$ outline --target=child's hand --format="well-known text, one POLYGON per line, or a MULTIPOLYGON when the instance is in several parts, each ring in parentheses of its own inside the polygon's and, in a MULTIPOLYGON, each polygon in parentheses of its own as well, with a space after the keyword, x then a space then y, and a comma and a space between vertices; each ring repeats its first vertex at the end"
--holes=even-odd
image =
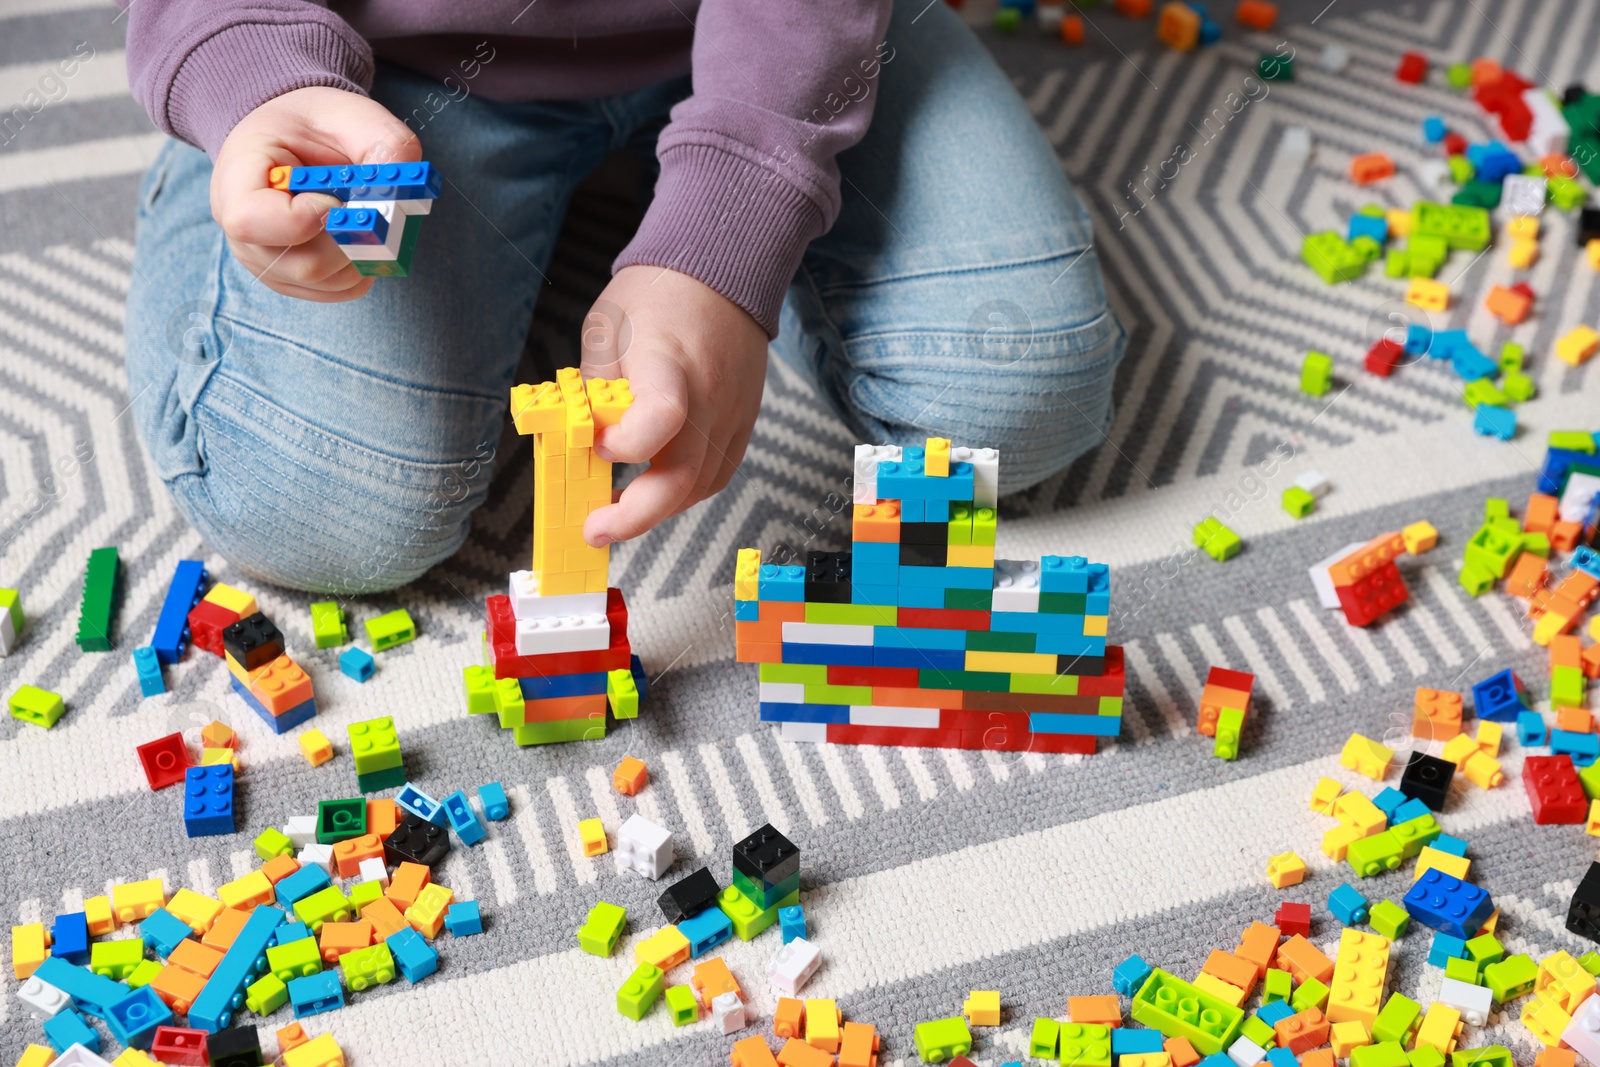
POLYGON ((584 322, 582 368, 586 377, 628 378, 634 401, 619 423, 598 433, 595 452, 614 462, 650 462, 650 468, 633 480, 615 504, 594 511, 584 525, 585 540, 597 547, 636 536, 722 489, 730 480, 743 455, 757 417, 766 367, 767 336, 763 328, 745 311, 700 281, 675 271, 649 266, 628 266, 617 272, 584 322))
POLYGON ((361 95, 327 87, 308 87, 288 92, 254 109, 233 128, 217 154, 210 190, 212 212, 228 239, 234 257, 261 282, 280 294, 318 302, 350 301, 365 294, 375 279, 361 275, 324 229, 324 216, 341 202, 324 194, 291 195, 268 186, 268 171, 276 165, 307 166, 420 161, 421 145, 413 133, 384 107, 361 95))

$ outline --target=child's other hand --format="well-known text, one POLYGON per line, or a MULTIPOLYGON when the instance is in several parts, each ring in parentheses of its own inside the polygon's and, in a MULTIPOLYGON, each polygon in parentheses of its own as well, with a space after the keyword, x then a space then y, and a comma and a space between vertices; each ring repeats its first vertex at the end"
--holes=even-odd
POLYGON ((285 93, 254 109, 233 128, 217 154, 210 191, 213 215, 223 229, 235 258, 257 279, 280 294, 318 302, 350 301, 365 294, 375 279, 362 276, 323 228, 325 217, 340 201, 322 194, 291 195, 268 186, 268 171, 275 166, 317 166, 421 160, 421 146, 415 135, 384 107, 361 95, 327 87, 308 87, 285 93))
POLYGON ((757 417, 766 369, 767 335, 748 313, 697 279, 674 271, 650 266, 628 266, 617 272, 585 320, 581 364, 586 377, 628 378, 634 401, 619 423, 598 433, 595 451, 614 462, 650 462, 650 468, 633 480, 615 504, 595 510, 584 523, 585 540, 598 547, 634 537, 722 489, 730 480, 743 455, 757 417))

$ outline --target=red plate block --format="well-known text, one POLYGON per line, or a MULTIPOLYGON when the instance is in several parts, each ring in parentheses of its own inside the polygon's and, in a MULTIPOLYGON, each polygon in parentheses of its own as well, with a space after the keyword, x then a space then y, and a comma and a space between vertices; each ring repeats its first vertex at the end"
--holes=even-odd
POLYGON ((828 665, 827 678, 830 685, 915 689, 919 688, 919 671, 914 668, 897 668, 864 666, 828 665))
POLYGON ((981 610, 937 608, 914 608, 902 607, 897 609, 896 622, 900 627, 976 631, 987 632, 990 628, 990 612, 981 610))
POLYGON ((188 751, 180 733, 174 733, 137 747, 136 751, 151 789, 156 791, 184 781, 189 763, 188 751))

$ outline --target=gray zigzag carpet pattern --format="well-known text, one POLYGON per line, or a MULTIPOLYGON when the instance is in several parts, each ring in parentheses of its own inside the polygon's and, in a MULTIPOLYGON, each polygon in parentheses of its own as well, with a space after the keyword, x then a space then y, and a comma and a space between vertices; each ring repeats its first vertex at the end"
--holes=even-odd
MULTIPOLYGON (((350 604, 354 622, 405 605, 423 636, 383 656, 367 686, 340 677, 332 651, 313 651, 305 595, 253 588, 318 682, 321 726, 338 744, 349 721, 395 715, 412 779, 433 792, 503 780, 514 811, 478 848, 456 848, 439 879, 485 908, 484 936, 441 940, 442 971, 414 988, 397 981, 307 1025, 334 1033, 357 1065, 516 1061, 658 1065, 724 1062, 730 1042, 705 1023, 674 1030, 661 1010, 634 1024, 612 1008, 636 940, 656 926, 658 886, 581 855, 575 823, 596 814, 612 829, 635 810, 675 831, 679 876, 703 864, 725 879, 732 842, 769 820, 803 848, 803 901, 826 963, 809 990, 881 1029, 884 1067, 914 1063, 913 1024, 957 1013, 968 989, 1000 988, 1006 1016, 973 1050, 982 1067, 1022 1057, 1034 1015, 1062 1016, 1065 996, 1109 991, 1110 969, 1131 951, 1183 975, 1286 898, 1315 904, 1319 946, 1339 936, 1322 902, 1348 874, 1317 851, 1327 821, 1306 809, 1309 788, 1323 774, 1373 789, 1338 767, 1333 753, 1353 729, 1405 748, 1414 686, 1464 687, 1507 665, 1543 694, 1544 660, 1509 597, 1468 598, 1455 581, 1456 560, 1488 497, 1528 493, 1543 431, 1595 425, 1596 373, 1547 359, 1554 336, 1597 315, 1594 281, 1564 221, 1551 215, 1532 281, 1540 310, 1511 332, 1479 310, 1487 287, 1510 276, 1501 253, 1446 264, 1457 299, 1448 317, 1487 349, 1508 336, 1526 343, 1542 396, 1520 409, 1528 429, 1510 445, 1475 439, 1449 372, 1422 364, 1381 382, 1360 372, 1360 353, 1404 308, 1398 285, 1378 275, 1330 289, 1297 262, 1299 240, 1369 202, 1404 205, 1420 197, 1418 125, 1429 113, 1482 137, 1475 104, 1435 85, 1397 90, 1391 70, 1407 47, 1448 59, 1490 55, 1548 85, 1600 76, 1589 56, 1600 8, 1572 1, 1387 4, 1286 2, 1283 26, 1182 57, 1153 46, 1150 27, 1090 8, 1090 45, 1070 52, 1047 40, 986 36, 1094 212, 1109 292, 1132 337, 1107 444, 1003 510, 1002 555, 1079 552, 1114 564, 1113 639, 1126 646, 1129 680, 1124 736, 1090 757, 790 745, 757 722, 755 669, 733 663, 729 576, 737 547, 781 541, 836 548, 849 528, 828 496, 845 483, 851 442, 802 383, 775 362, 743 476, 731 490, 613 555, 653 686, 645 713, 598 742, 527 750, 461 708, 460 668, 477 660, 483 600, 528 553, 530 455, 512 434, 502 439, 493 489, 464 551, 406 591, 350 604), (1379 626, 1357 631, 1318 607, 1304 568, 1341 546, 1424 516, 1440 527, 1442 548, 1404 564, 1413 602, 1379 626), (1216 761, 1191 725, 1209 664, 1255 672, 1258 703, 1238 762, 1216 761), (629 933, 611 961, 579 954, 572 933, 600 898, 629 908, 629 933), (1244 554, 1223 567, 1182 554, 1189 527, 1207 511, 1221 514, 1248 539, 1244 554), (1313 464, 1336 486, 1316 516, 1296 525, 1275 504, 1287 481, 1313 464), (1335 355, 1338 387, 1320 402, 1297 393, 1299 360, 1309 347, 1335 355), (1391 182, 1360 190, 1345 177, 1350 155, 1382 148, 1400 164, 1391 182), (1287 41, 1300 59, 1296 82, 1263 86, 1251 74, 1256 56, 1287 41), (1313 869, 1304 886, 1278 893, 1265 882, 1266 857, 1293 848, 1313 869), (653 784, 635 800, 611 792, 608 771, 627 752, 648 760, 653 784), (1316 155, 1297 166, 1278 152, 1285 127, 1310 128, 1316 155), (1316 67, 1328 44, 1347 46, 1355 62, 1339 77, 1316 67)), ((91 0, 0 0, 0 104, 37 90, 53 100, 0 142, 0 585, 20 588, 30 621, 24 643, 0 664, 0 692, 31 682, 64 693, 70 711, 51 732, 0 719, 0 912, 9 924, 48 920, 115 882, 154 875, 207 893, 254 866, 248 836, 185 840, 173 796, 145 789, 132 747, 220 716, 243 731, 240 825, 255 831, 355 789, 347 759, 312 770, 231 696, 221 666, 196 657, 168 672, 169 695, 141 701, 127 649, 145 642, 177 559, 206 558, 215 577, 250 587, 177 516, 127 420, 120 333, 138 176, 160 143, 127 93, 118 11, 91 0), (120 545, 125 567, 114 653, 82 655, 71 642, 83 559, 98 544, 120 545), (58 92, 49 70, 82 41, 93 51, 58 92)), ((1532 828, 1513 745, 1500 791, 1456 787, 1441 822, 1470 841, 1474 878, 1493 891, 1511 951, 1580 950, 1561 917, 1594 848, 1575 828, 1532 828)), ((530 346, 530 368, 563 356, 617 238, 615 203, 598 197, 574 210, 530 346)), ((775 1003, 763 977, 774 934, 725 949, 765 1033, 775 1003)), ((1399 941, 1389 986, 1425 1001, 1438 989, 1424 930, 1399 941)), ((0 1060, 40 1037, 7 973, 0 981, 0 1060)), ((1532 1055, 1526 1033, 1508 1012, 1463 1037, 1532 1055)), ((1404 893, 1410 873, 1393 872, 1360 887, 1374 900, 1404 893)))

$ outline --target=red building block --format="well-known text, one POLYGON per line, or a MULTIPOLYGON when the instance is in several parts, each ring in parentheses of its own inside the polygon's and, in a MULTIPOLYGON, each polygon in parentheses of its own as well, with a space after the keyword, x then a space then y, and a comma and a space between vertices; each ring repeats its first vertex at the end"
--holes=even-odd
POLYGON ((168 1026, 161 1026, 156 1029, 149 1051, 152 1057, 164 1064, 181 1065, 188 1067, 205 1067, 209 1062, 205 1031, 168 1026))
POLYGON ((1524 761, 1523 782, 1531 804, 1535 823, 1540 825, 1561 824, 1583 824, 1586 820, 1588 801, 1570 757, 1565 754, 1546 756, 1529 756, 1524 761))
POLYGON ((1329 574, 1347 621, 1356 626, 1367 626, 1408 599, 1409 593, 1394 561, 1404 550, 1403 540, 1397 532, 1382 535, 1330 567, 1329 574))
POLYGON ((1419 84, 1425 79, 1429 66, 1427 58, 1418 52, 1406 52, 1402 56, 1396 72, 1396 77, 1399 81, 1412 84, 1419 84))
POLYGON ((1446 156, 1459 155, 1464 153, 1469 143, 1463 134, 1453 132, 1447 132, 1441 143, 1442 150, 1446 156))
POLYGON ((151 790, 159 790, 183 781, 190 763, 186 746, 180 733, 173 733, 138 747, 136 751, 151 790))
POLYGON ((203 600, 190 611, 187 619, 191 633, 191 641, 194 647, 212 653, 220 658, 225 655, 222 637, 223 630, 241 619, 238 614, 214 602, 203 600))
POLYGON ((1284 902, 1277 908, 1274 918, 1274 925, 1278 926, 1284 936, 1299 936, 1310 937, 1311 909, 1309 905, 1301 903, 1284 902))
POLYGON ((1369 350, 1365 358, 1365 369, 1370 373, 1387 378, 1404 357, 1404 350, 1402 345, 1386 338, 1377 341, 1369 350))

